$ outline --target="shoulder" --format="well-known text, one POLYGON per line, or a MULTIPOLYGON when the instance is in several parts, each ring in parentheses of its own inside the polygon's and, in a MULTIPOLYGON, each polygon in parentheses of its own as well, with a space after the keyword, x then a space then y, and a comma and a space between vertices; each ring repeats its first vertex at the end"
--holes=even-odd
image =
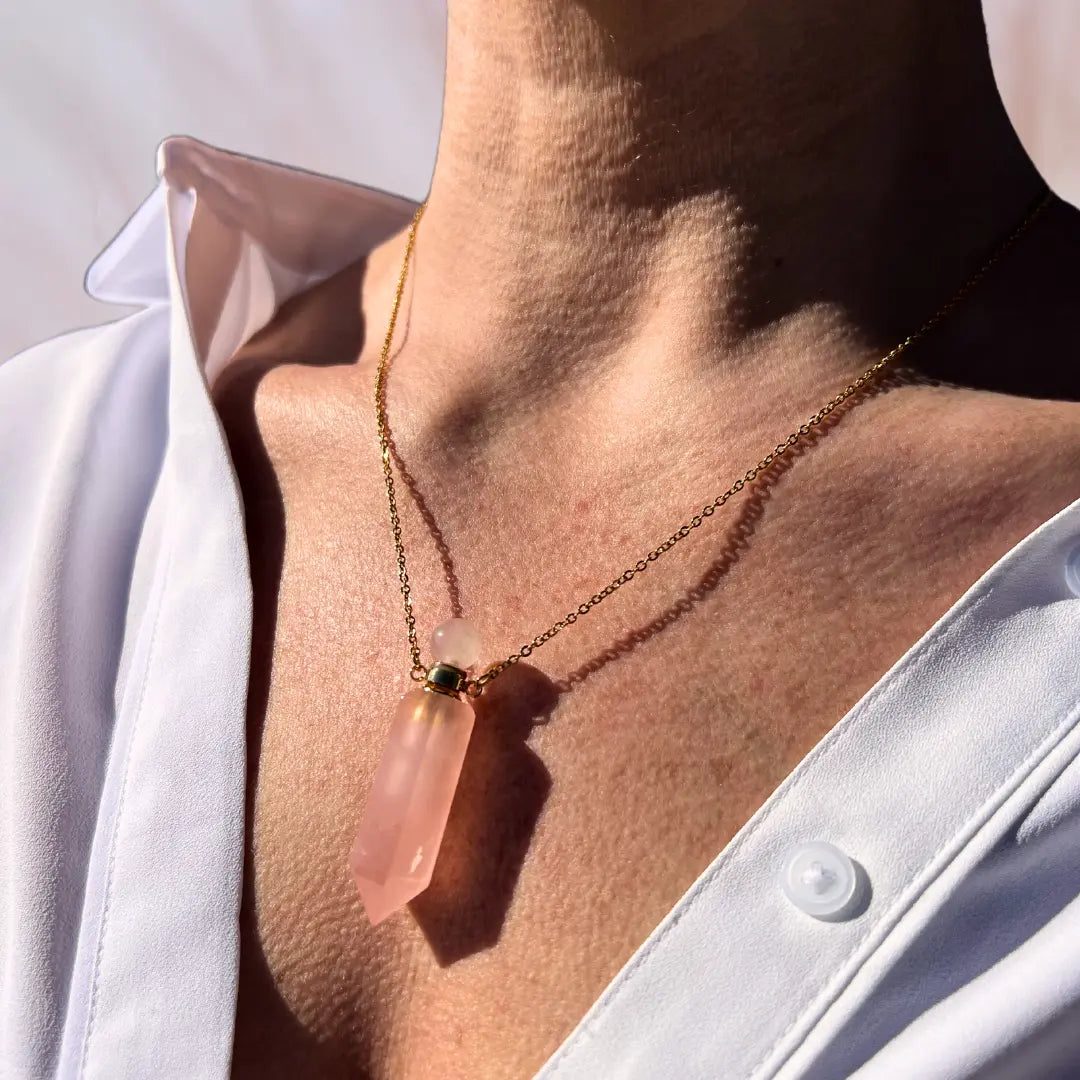
POLYGON ((154 306, 107 324, 61 335, 31 348, 0 364, 0 483, 5 493, 5 534, 46 496, 49 488, 91 466, 96 457, 111 451, 127 454, 162 438, 167 375, 169 324, 167 307, 154 306))
POLYGON ((135 348, 149 344, 167 345, 167 307, 155 305, 115 320, 59 334, 32 346, 0 362, 0 410, 17 411, 19 405, 28 400, 43 404, 59 405, 64 397, 63 391, 77 391, 85 382, 93 382, 95 374, 114 369, 135 348))

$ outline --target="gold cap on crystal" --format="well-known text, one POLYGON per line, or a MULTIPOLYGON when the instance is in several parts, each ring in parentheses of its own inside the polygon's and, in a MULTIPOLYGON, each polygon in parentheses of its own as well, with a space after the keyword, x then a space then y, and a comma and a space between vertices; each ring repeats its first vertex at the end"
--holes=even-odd
POLYGON ((467 679, 467 674, 464 670, 448 664, 437 662, 431 666, 428 671, 425 683, 425 688, 437 692, 455 696, 461 691, 467 679))

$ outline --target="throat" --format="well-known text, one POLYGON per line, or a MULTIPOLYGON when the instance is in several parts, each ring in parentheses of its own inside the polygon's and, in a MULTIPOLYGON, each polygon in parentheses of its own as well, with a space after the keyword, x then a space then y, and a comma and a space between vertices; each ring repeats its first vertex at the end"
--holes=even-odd
POLYGON ((464 384, 480 373, 526 392, 542 366, 540 391, 604 367, 619 348, 648 348, 658 329, 683 357, 752 355, 743 345, 810 311, 816 323, 843 324, 875 347, 890 347, 939 306, 1036 198, 1042 185, 1015 138, 998 99, 977 9, 904 0, 868 5, 849 0, 802 6, 773 0, 627 5, 608 0, 515 0, 497 7, 479 0, 451 0, 443 123, 427 209, 419 231, 408 303, 408 361, 464 384))

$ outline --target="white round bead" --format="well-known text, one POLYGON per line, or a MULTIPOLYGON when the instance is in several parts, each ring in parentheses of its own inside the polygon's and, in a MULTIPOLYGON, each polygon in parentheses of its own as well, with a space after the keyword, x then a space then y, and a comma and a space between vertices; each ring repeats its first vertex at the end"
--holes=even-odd
POLYGON ((431 651, 437 661, 465 670, 472 666, 479 658, 481 650, 481 641, 479 633, 471 623, 462 618, 453 618, 438 625, 434 630, 431 637, 431 651))
POLYGON ((859 877, 853 862, 839 848, 825 841, 818 840, 801 844, 788 853, 781 876, 781 888, 792 903, 806 913, 820 919, 830 920, 844 917, 851 910, 861 891, 859 877))

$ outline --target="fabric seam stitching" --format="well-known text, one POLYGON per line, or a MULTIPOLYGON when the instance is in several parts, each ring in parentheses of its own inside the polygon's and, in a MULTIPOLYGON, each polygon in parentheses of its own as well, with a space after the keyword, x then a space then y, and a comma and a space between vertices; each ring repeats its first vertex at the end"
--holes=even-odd
MULTIPOLYGON (((770 796, 769 800, 723 852, 718 855, 715 865, 702 876, 685 899, 685 904, 662 929, 654 940, 644 946, 640 956, 630 962, 620 975, 610 997, 591 1019, 582 1021, 582 1026, 542 1069, 550 1068, 549 1076, 555 1077, 588 1032, 613 1006, 633 975, 651 956, 685 915, 693 909, 702 894, 715 878, 756 834, 764 823, 771 818, 780 802, 770 796)), ((955 620, 943 627, 940 637, 925 637, 900 659, 887 682, 878 681, 858 707, 860 715, 875 706, 881 697, 894 690, 899 677, 907 674, 930 652, 946 645, 988 600, 1000 582, 988 581, 972 596, 966 608, 956 612, 955 620)), ((817 748, 814 763, 819 764, 848 736, 853 726, 842 719, 826 735, 817 748)), ((798 766, 782 785, 788 795, 800 787, 807 771, 798 766)), ((780 787, 773 794, 780 795, 780 787)))
POLYGON ((808 1012, 812 1012, 822 1000, 832 995, 834 1000, 873 954, 874 950, 856 961, 856 954, 879 931, 886 937, 902 922, 904 912, 910 908, 915 899, 949 866, 1008 799, 1077 725, 1080 720, 1080 706, 1074 701, 1065 713, 1064 717, 1011 774, 982 797, 975 813, 971 814, 949 838, 935 850, 904 888, 896 894, 889 906, 852 946, 843 967, 829 981, 822 985, 807 1004, 776 1039, 749 1072, 749 1077, 758 1080, 775 1073, 813 1030, 823 1017, 815 1020, 802 1040, 767 1074, 757 1075, 769 1058, 808 1012), (931 866, 968 831, 971 835, 936 872, 927 876, 931 866))
POLYGON ((142 717, 149 677, 156 653, 158 631, 161 620, 161 610, 172 563, 172 550, 170 549, 157 599, 149 648, 128 745, 125 752, 122 778, 110 843, 105 885, 105 896, 94 966, 94 972, 86 1030, 79 1059, 78 1076, 83 1078, 86 1074, 90 1043, 96 1022, 101 968, 109 922, 117 843, 125 802, 136 733, 142 717))
MULTIPOLYGON (((696 904, 702 894, 726 865, 733 859, 773 814, 779 801, 771 796, 761 810, 717 857, 716 863, 702 876, 685 899, 682 909, 677 912, 651 943, 645 945, 642 952, 623 972, 609 999, 589 1022, 578 1031, 579 1038, 565 1044, 551 1061, 551 1076, 557 1075, 568 1056, 579 1043, 581 1037, 612 1007, 636 970, 646 962, 679 922, 696 904)), ((893 683, 928 652, 932 646, 940 644, 940 639, 924 641, 921 647, 916 646, 897 670, 888 687, 879 681, 862 704, 860 714, 871 708, 893 683)), ((840 729, 849 727, 841 720, 826 735, 817 748, 815 763, 819 762, 830 753, 842 736, 840 729)), ((788 786, 788 795, 799 785, 798 767, 780 787, 788 786)), ((989 587, 985 594, 974 599, 969 610, 962 613, 966 618, 989 597, 989 587)), ((951 632, 955 625, 945 628, 951 632)), ((781 793, 779 787, 773 795, 781 793)))

